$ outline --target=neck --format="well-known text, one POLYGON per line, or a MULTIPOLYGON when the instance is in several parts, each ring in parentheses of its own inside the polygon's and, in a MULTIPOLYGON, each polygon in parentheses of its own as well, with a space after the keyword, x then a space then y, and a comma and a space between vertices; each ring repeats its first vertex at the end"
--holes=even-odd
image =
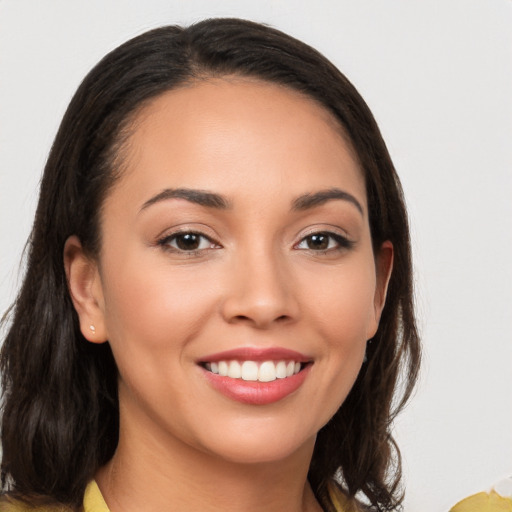
POLYGON ((97 472, 96 479, 111 512, 154 511, 168 510, 171 505, 173 510, 215 512, 213 511, 233 512, 243 510, 247 512, 290 512, 321 511, 307 480, 307 474, 314 445, 314 438, 283 460, 245 464, 225 460, 217 455, 196 449, 169 436, 149 435, 145 428, 125 429, 121 420, 120 438, 117 450, 111 461, 97 472))

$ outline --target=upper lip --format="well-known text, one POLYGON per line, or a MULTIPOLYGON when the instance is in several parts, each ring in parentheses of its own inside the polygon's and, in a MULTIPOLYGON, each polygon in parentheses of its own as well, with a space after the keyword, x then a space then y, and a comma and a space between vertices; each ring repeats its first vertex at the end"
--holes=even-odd
POLYGON ((254 361, 276 361, 283 360, 299 362, 303 363, 310 362, 312 358, 299 352, 281 347, 262 348, 250 347, 242 347, 207 355, 201 358, 197 361, 202 363, 209 362, 214 362, 226 360, 239 360, 243 361, 247 360, 254 361))

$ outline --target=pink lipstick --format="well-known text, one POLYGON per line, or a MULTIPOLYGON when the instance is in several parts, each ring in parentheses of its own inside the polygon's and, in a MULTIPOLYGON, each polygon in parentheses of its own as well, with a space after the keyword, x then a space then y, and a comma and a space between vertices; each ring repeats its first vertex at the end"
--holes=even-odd
POLYGON ((312 358, 295 351, 281 348, 274 348, 266 349, 245 347, 243 348, 211 354, 201 359, 198 363, 204 370, 205 376, 213 387, 229 398, 246 404, 261 405, 277 402, 297 390, 302 384, 307 376, 312 365, 312 358))

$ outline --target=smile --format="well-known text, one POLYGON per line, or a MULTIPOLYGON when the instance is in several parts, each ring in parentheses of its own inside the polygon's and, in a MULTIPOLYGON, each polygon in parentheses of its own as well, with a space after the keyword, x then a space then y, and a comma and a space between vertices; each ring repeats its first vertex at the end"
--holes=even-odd
POLYGON ((292 350, 281 348, 266 348, 244 347, 205 356, 196 363, 202 368, 205 379, 213 389, 232 400, 251 405, 265 405, 278 402, 293 394, 299 390, 310 373, 315 361, 312 357, 292 350))
POLYGON ((204 364, 205 369, 220 376, 247 381, 271 382, 277 379, 286 379, 300 372, 303 366, 301 362, 292 360, 288 361, 284 360, 276 361, 271 360, 259 361, 246 360, 242 362, 235 360, 221 360, 216 362, 209 362, 204 364))

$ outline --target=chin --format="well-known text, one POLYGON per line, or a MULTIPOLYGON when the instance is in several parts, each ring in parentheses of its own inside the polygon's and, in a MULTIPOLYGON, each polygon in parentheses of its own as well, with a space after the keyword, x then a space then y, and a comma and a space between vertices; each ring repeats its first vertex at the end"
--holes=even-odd
POLYGON ((287 461, 300 453, 312 451, 314 446, 314 440, 309 443, 297 446, 293 446, 279 442, 270 442, 239 446, 235 445, 220 450, 216 450, 217 455, 228 462, 241 465, 252 465, 276 463, 287 461), (309 451, 309 445, 311 445, 311 449, 309 451))
POLYGON ((235 430, 231 428, 227 431, 219 432, 219 436, 211 436, 203 445, 208 452, 216 455, 229 462, 239 464, 257 464, 274 463, 287 460, 299 454, 306 454, 310 457, 313 450, 316 438, 316 432, 312 434, 301 432, 294 433, 292 428, 283 428, 267 426, 247 426, 241 430, 235 430))

